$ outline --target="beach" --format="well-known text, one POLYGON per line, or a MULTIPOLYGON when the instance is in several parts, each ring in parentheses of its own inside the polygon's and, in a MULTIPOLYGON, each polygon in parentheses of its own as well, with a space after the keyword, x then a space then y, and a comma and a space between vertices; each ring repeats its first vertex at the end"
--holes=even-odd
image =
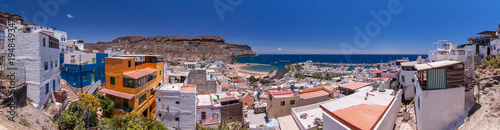
POLYGON ((273 67, 270 65, 265 64, 247 63, 242 63, 238 64, 229 64, 230 68, 233 68, 234 73, 235 72, 240 76, 244 78, 248 78, 252 76, 253 76, 256 78, 262 78, 267 76, 268 77, 272 77, 277 74, 277 69, 275 69, 271 72, 272 71, 265 72, 267 71, 258 71, 246 69, 245 68, 249 66, 266 66, 273 67))

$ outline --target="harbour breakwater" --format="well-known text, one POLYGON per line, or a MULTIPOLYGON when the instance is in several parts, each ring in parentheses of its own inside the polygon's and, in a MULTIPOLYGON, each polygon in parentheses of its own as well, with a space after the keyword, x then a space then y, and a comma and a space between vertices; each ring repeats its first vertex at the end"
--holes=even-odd
POLYGON ((350 66, 374 66, 372 67, 377 66, 377 63, 326 63, 312 62, 312 64, 317 65, 321 65, 336 66, 347 66, 345 67, 350 66))

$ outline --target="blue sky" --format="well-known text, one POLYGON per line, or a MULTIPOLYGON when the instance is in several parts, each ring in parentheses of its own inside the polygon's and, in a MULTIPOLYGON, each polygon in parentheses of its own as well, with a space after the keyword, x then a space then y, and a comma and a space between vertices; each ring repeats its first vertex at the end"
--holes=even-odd
MULTIPOLYGON (((500 1, 494 0, 473 1, 469 0, 442 1, 428 0, 328 0, 316 1, 294 0, 213 0, 143 0, 139 2, 134 1, 88 0, 39 0, 43 2, 57 3, 58 11, 47 11, 35 0, 1 0, 0 5, 0 11, 18 14, 24 17, 28 21, 35 24, 55 27, 59 30, 67 31, 70 38, 81 39, 87 42, 110 41, 117 37, 131 35, 148 36, 190 36, 211 35, 220 36, 225 39, 227 43, 246 44, 251 46, 254 51, 261 54, 328 54, 351 53, 380 54, 425 54, 432 46, 432 42, 443 40, 459 44, 466 43, 467 38, 481 31, 498 29, 500 18, 497 12, 500 5, 500 1), (397 7, 399 13, 390 13, 391 18, 387 25, 383 26, 371 15, 369 11, 380 12, 389 11, 388 4, 397 7), (358 34, 353 28, 358 27, 366 33, 365 29, 366 25, 371 25, 372 36, 367 36, 370 41, 357 44, 354 40, 358 34), (222 10, 227 9, 224 13, 218 13, 216 7, 222 10), (373 23, 378 23, 379 29, 375 28, 373 23), (42 15, 48 16, 43 19, 42 15), (33 18, 38 15, 38 19, 33 18)), ((51 5, 50 10, 56 9, 51 5)))

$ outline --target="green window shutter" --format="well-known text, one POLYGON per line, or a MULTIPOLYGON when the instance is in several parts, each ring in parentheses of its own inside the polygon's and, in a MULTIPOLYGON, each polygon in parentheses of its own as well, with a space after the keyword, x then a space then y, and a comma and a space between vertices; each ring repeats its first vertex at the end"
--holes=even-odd
POLYGON ((115 85, 115 77, 110 77, 110 83, 111 85, 115 85))

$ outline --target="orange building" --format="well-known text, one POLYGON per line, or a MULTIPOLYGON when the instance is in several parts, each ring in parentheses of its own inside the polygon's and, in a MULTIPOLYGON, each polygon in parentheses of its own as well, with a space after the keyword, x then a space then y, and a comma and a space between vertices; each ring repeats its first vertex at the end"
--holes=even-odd
POLYGON ((141 114, 147 117, 155 118, 155 90, 161 85, 164 75, 161 74, 164 72, 164 63, 160 56, 156 55, 122 55, 124 56, 106 58, 105 61, 106 87, 99 91, 103 93, 115 103, 115 108, 113 111, 111 116, 127 113, 141 114))

